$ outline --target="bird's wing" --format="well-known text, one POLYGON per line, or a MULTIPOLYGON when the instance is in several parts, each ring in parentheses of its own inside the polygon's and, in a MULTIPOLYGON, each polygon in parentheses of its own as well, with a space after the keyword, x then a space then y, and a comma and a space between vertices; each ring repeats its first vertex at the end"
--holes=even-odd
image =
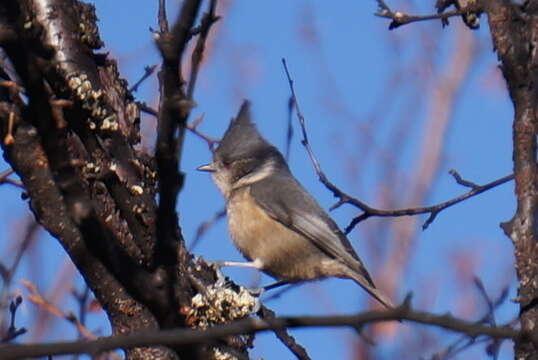
POLYGON ((346 237, 334 222, 319 205, 316 201, 294 178, 280 175, 274 175, 269 178, 262 180, 251 185, 251 195, 262 208, 274 219, 307 238, 321 250, 331 257, 339 260, 361 275, 375 288, 371 278, 346 237))

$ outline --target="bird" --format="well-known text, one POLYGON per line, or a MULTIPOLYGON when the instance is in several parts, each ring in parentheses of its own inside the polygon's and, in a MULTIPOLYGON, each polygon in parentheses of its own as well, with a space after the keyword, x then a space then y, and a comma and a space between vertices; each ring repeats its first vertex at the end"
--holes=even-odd
POLYGON ((246 99, 241 105, 238 115, 233 118, 213 154, 212 162, 198 167, 197 170, 212 173, 213 181, 225 198, 229 232, 236 247, 249 262, 225 262, 225 265, 233 265, 253 267, 264 272, 282 282, 292 283, 316 280, 331 277, 352 279, 369 294, 387 308, 394 308, 392 301, 378 290, 368 272, 346 236, 312 196, 304 188, 292 174, 285 159, 279 150, 264 139, 251 120, 250 102, 246 99))

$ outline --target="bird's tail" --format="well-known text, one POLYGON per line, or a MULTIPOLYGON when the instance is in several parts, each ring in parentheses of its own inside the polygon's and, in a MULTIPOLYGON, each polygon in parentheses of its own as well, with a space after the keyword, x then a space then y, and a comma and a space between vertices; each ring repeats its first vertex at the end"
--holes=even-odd
POLYGON ((387 296, 383 294, 376 288, 374 284, 362 275, 358 273, 352 273, 351 279, 357 283, 366 291, 373 297, 383 305, 389 309, 395 308, 394 304, 387 296))

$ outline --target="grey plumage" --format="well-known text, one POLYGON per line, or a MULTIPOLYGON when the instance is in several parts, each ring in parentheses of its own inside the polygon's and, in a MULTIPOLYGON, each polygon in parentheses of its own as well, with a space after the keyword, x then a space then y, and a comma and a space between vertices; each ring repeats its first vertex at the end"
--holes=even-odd
POLYGON ((215 152, 213 162, 198 169, 212 172, 215 183, 227 200, 227 213, 230 232, 235 244, 244 256, 251 261, 255 261, 263 271, 278 279, 293 282, 318 279, 332 276, 352 279, 386 307, 393 307, 392 302, 376 288, 370 276, 347 238, 328 215, 292 175, 281 153, 261 136, 250 119, 250 104, 245 100, 237 117, 232 120, 219 145, 215 152))

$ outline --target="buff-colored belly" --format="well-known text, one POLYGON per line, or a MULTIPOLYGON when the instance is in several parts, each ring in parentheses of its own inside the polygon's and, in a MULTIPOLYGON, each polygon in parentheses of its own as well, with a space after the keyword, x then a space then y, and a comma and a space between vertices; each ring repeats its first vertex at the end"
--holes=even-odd
POLYGON ((346 271, 341 263, 332 259, 322 252, 307 239, 268 216, 255 202, 250 195, 248 186, 236 191, 231 197, 227 205, 229 229, 235 245, 246 258, 252 261, 259 259, 262 263, 264 271, 277 278, 294 281, 314 279, 327 276, 343 276, 346 271))

